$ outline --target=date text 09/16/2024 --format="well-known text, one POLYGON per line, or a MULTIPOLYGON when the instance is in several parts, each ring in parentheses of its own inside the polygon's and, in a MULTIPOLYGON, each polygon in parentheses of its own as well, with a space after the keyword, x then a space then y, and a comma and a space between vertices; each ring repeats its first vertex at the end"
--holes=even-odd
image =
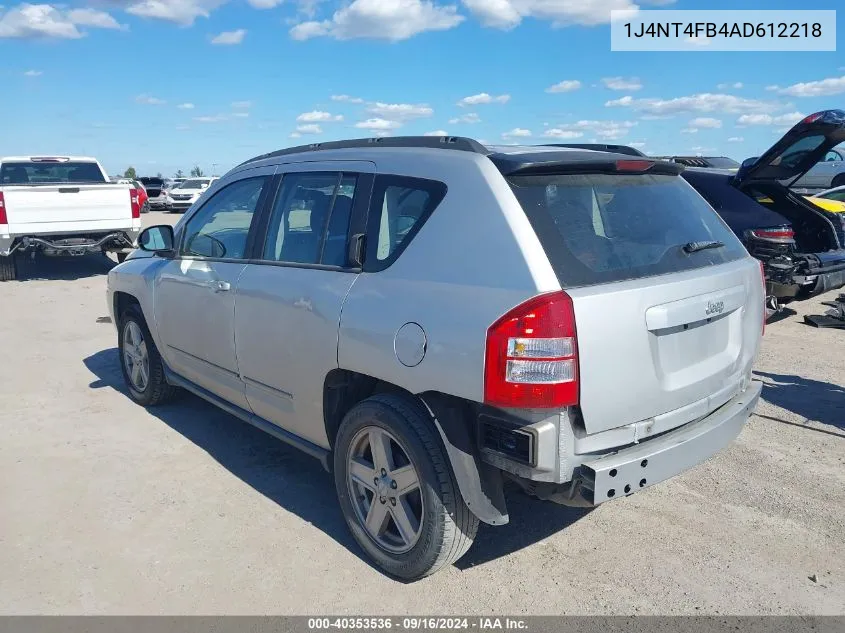
POLYGON ((501 617, 477 617, 473 618, 461 617, 406 617, 322 617, 308 618, 308 631, 335 630, 392 630, 406 631, 425 630, 434 631, 457 630, 527 630, 527 624, 525 620, 517 618, 501 617))

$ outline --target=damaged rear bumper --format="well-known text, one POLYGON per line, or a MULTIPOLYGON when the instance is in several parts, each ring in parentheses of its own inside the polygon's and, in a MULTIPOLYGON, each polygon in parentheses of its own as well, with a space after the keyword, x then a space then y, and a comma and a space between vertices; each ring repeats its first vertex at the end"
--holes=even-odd
POLYGON ((589 505, 597 505, 612 499, 624 496, 666 480, 699 464, 727 446, 738 436, 750 415, 754 412, 760 397, 762 384, 758 382, 751 382, 746 390, 705 418, 641 443, 611 454, 584 461, 581 468, 580 494, 589 505))

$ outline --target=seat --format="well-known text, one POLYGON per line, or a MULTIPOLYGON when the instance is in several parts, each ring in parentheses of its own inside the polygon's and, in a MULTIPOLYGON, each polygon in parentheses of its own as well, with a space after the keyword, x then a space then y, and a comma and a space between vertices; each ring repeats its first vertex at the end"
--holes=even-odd
POLYGON ((300 200, 305 199, 311 201, 311 206, 308 230, 291 230, 291 209, 287 211, 284 220, 285 225, 284 229, 285 233, 278 259, 282 261, 301 263, 316 263, 318 254, 319 245, 331 198, 320 192, 303 190, 293 200, 300 200))

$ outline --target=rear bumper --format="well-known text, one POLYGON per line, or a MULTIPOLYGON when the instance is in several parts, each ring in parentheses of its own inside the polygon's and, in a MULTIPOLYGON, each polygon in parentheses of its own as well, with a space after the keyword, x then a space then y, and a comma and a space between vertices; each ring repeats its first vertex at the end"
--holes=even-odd
POLYGON ((704 419, 689 424, 637 445, 606 455, 582 461, 580 494, 588 504, 597 505, 609 500, 626 495, 664 481, 687 470, 704 461, 725 447, 738 436, 750 415, 754 412, 760 397, 763 384, 752 381, 746 390, 704 419))

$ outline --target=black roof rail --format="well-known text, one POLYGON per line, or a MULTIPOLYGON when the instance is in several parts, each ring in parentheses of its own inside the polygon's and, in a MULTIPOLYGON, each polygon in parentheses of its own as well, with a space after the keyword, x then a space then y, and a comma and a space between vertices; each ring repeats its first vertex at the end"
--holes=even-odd
POLYGON ((325 150, 383 147, 396 148, 428 148, 464 151, 487 155, 490 151, 476 140, 467 137, 447 136, 397 136, 391 137, 363 138, 310 144, 283 149, 258 156, 241 163, 243 165, 266 159, 295 154, 325 150))

